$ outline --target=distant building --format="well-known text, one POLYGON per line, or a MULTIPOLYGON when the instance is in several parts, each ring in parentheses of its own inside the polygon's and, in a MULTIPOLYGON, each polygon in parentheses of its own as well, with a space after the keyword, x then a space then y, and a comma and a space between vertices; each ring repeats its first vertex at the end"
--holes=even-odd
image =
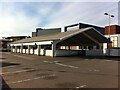
POLYGON ((111 24, 110 29, 109 31, 109 26, 105 26, 105 37, 109 38, 110 36, 111 44, 110 42, 107 46, 107 44, 103 44, 103 48, 106 53, 106 50, 108 47, 109 46, 111 56, 118 55, 120 56, 120 26, 118 25, 112 25, 111 24), (116 54, 115 55, 115 53, 116 53, 116 54))
POLYGON ((0 39, 0 50, 3 51, 9 51, 9 47, 8 44, 12 42, 16 41, 27 38, 27 36, 11 36, 9 37, 1 37, 4 39, 0 39))
POLYGON ((12 42, 11 40, 7 39, 0 39, 0 51, 7 51, 7 45, 12 42))
POLYGON ((104 27, 102 27, 94 25, 82 23, 76 23, 78 24, 74 24, 66 26, 65 27, 65 31, 68 31, 71 27, 73 31, 73 29, 74 27, 78 29, 86 28, 89 27, 93 27, 94 28, 102 34, 104 35, 104 27))
POLYGON ((38 28, 37 27, 36 32, 32 32, 32 37, 35 37, 43 35, 52 34, 61 32, 61 28, 54 28, 46 29, 38 28))
POLYGON ((109 30, 109 26, 105 26, 105 35, 108 39, 110 37, 111 42, 112 40, 111 47, 120 47, 120 26, 118 25, 111 25, 110 28, 110 32, 109 30), (109 36, 109 34, 110 34, 110 35, 109 36))
POLYGON ((8 39, 12 41, 15 41, 27 38, 27 36, 12 36, 8 37, 1 37, 4 39, 8 39))

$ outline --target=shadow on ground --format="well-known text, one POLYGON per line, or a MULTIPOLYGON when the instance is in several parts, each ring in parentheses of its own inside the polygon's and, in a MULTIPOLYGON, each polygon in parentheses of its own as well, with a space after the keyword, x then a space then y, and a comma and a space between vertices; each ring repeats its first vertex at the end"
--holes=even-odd
POLYGON ((4 62, 0 62, 0 66, 5 67, 9 66, 20 65, 19 63, 10 63, 4 62))
POLYGON ((7 83, 5 81, 2 77, 3 76, 0 76, 1 80, 1 85, 2 83, 1 87, 2 85, 2 90, 11 90, 7 83))
POLYGON ((55 58, 63 57, 66 58, 64 57, 68 58, 66 57, 75 58, 79 58, 83 59, 81 58, 86 59, 92 60, 95 59, 99 59, 103 60, 101 59, 110 60, 120 61, 120 56, 84 56, 76 55, 78 56, 75 55, 73 56, 60 56, 55 58))

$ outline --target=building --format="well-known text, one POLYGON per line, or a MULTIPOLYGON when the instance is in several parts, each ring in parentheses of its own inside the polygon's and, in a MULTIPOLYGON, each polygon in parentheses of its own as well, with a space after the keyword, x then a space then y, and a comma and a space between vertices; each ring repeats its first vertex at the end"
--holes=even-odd
POLYGON ((0 39, 0 45, 1 51, 10 51, 9 47, 9 43, 19 40, 27 38, 27 36, 13 36, 9 37, 2 37, 2 39, 0 39))
POLYGON ((12 42, 11 40, 7 39, 0 39, 0 51, 8 51, 7 46, 8 44, 12 42))
POLYGON ((8 37, 1 37, 4 39, 8 39, 12 41, 15 41, 27 38, 27 36, 12 36, 8 37))
MULTIPOLYGON (((70 30, 79 29, 90 27, 92 27, 96 29, 99 33, 104 35, 104 28, 99 26, 92 25, 83 23, 79 23, 70 25, 64 27, 64 30, 65 32, 70 30)), ((88 49, 86 48, 92 49, 95 47, 91 46, 86 46, 82 47, 78 46, 70 46, 70 49, 74 50, 78 50, 82 48, 83 49, 88 49)), ((69 47, 67 45, 66 47, 62 47, 62 48, 69 49, 69 47)), ((99 47, 98 45, 96 48, 99 47)))
POLYGON ((107 44, 103 44, 104 53, 106 53, 108 48, 109 49, 111 50, 108 52, 111 52, 106 54, 109 54, 111 56, 120 56, 120 26, 118 25, 112 25, 109 27, 110 26, 105 26, 105 37, 110 38, 111 42, 110 44, 109 42, 107 46, 107 44))
POLYGON ((38 28, 37 27, 36 32, 32 32, 32 37, 35 37, 43 35, 52 34, 61 32, 61 28, 54 28, 46 29, 38 28))
POLYGON ((89 24, 81 23, 79 23, 70 25, 64 27, 66 32, 67 30, 68 32, 69 28, 73 28, 71 29, 75 28, 80 29, 89 27, 93 27, 94 28, 102 34, 104 35, 104 27, 97 26, 89 24))
MULTIPOLYGON (((57 56, 62 56, 79 55, 84 55, 82 54, 88 55, 103 56, 103 52, 102 45, 103 43, 107 43, 107 38, 99 32, 94 28, 92 27, 87 27, 89 28, 76 29, 64 32, 59 32, 59 30, 55 33, 56 32, 52 33, 43 34, 39 36, 34 36, 33 34, 34 37, 29 38, 17 41, 11 43, 10 46, 12 52, 21 53, 32 54, 48 56, 56 57, 57 56), (70 47, 73 46, 79 46, 82 48, 78 50, 71 50, 70 47), (68 49, 64 49, 61 47, 66 47, 64 46, 68 46, 68 49), (86 46, 86 49, 83 48, 86 46), (94 48, 89 48, 92 47, 94 48)), ((44 30, 40 30, 41 33, 44 30)))

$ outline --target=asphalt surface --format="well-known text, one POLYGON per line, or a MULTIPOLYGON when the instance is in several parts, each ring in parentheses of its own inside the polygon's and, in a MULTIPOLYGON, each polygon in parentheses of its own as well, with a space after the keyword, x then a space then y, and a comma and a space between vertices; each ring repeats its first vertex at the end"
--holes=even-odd
POLYGON ((6 86, 10 88, 77 88, 75 89, 84 88, 117 88, 119 87, 118 78, 119 78, 118 71, 119 58, 101 58, 103 59, 97 58, 92 58, 72 57, 57 57, 53 58, 44 56, 31 55, 21 54, 12 53, 8 52, 3 52, 5 53, 2 53, 1 61, 2 67, 0 67, 0 69, 2 69, 1 75, 3 80, 4 80, 3 85, 3 87, 7 87, 6 86))

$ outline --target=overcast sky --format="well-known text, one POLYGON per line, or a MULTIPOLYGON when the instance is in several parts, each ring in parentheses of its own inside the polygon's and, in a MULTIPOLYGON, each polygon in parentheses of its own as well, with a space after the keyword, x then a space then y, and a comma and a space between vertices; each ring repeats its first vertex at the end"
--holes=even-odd
POLYGON ((2 0, 0 3, 0 38, 3 37, 11 36, 24 35, 31 35, 31 32, 35 31, 36 27, 48 28, 61 27, 65 27, 63 26, 81 22, 82 23, 86 23, 94 25, 103 26, 108 25, 108 17, 106 16, 104 16, 104 12, 107 12, 115 15, 115 18, 111 18, 111 24, 118 24, 118 0, 112 0, 112 2, 108 2, 108 0, 104 0, 104 3, 103 0, 97 0, 97 2, 93 1, 93 0, 90 2, 91 1, 87 2, 89 0, 84 0, 84 2, 81 2, 80 0, 76 2, 72 2, 72 0, 68 2, 67 0, 66 1, 64 0, 64 2, 61 0, 63 2, 58 2, 58 0, 51 0, 51 2, 49 2, 46 0, 43 1, 45 2, 40 2, 40 0, 34 0, 34 3, 33 0, 23 0, 23 2, 16 2, 16 0, 2 0))

